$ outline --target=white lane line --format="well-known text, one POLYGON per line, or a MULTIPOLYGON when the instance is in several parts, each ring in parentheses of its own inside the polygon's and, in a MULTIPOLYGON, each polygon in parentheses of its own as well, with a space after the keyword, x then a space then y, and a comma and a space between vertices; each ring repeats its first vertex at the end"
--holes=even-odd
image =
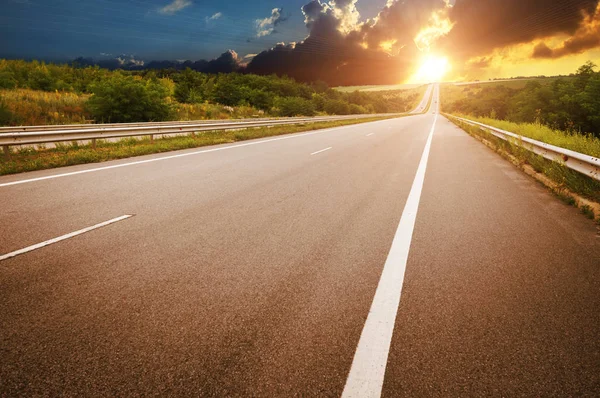
MULTIPOLYGON (((234 145, 191 152, 186 153, 155 158, 144 160, 125 163, 109 166, 100 167, 72 172, 46 176, 42 177, 14 181, 6 183, 0 183, 0 187, 4 187, 21 184, 45 180, 70 176, 106 170, 130 166, 166 160, 190 156, 219 151, 255 145, 277 141, 300 138, 302 137, 325 133, 332 131, 360 126, 359 125, 350 125, 304 133, 283 136, 275 138, 256 141, 234 145)), ((395 118, 372 122, 369 123, 382 123, 406 118, 395 118)))
POLYGON ((399 304, 406 266, 420 199, 433 135, 437 118, 436 114, 418 167, 417 172, 387 258, 380 279, 369 313, 360 338, 342 396, 343 398, 358 397, 380 397, 382 389, 389 351, 399 304))
POLYGON ((326 151, 332 149, 332 147, 330 147, 323 149, 312 153, 309 155, 313 155, 321 153, 326 151))
POLYGON ((0 256, 0 261, 1 261, 35 250, 70 238, 79 235, 108 225, 132 217, 132 215, 123 215, 123 216, 112 219, 89 227, 64 235, 27 247, 4 255, 0 256))
POLYGON ((367 137, 370 136, 374 135, 374 133, 370 133, 366 135, 367 137))

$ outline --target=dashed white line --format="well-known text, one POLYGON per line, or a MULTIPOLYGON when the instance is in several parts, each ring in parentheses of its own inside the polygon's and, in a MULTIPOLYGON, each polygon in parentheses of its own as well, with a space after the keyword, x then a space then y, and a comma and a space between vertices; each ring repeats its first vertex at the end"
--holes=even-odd
POLYGON ((309 155, 315 155, 326 151, 332 149, 332 147, 330 147, 323 149, 312 153, 309 155))
POLYGON ((132 217, 132 215, 123 215, 123 216, 112 219, 89 227, 67 234, 30 246, 19 250, 14 251, 10 253, 0 256, 0 261, 1 261, 35 250, 70 238, 79 235, 108 225, 132 217))
POLYGON ((367 137, 370 136, 374 135, 374 133, 370 133, 366 135, 367 137))
POLYGON ((342 394, 342 398, 359 397, 380 397, 383 385, 388 356, 401 294, 405 271, 426 170, 433 135, 438 115, 436 114, 404 209, 377 287, 375 295, 365 324, 363 328, 348 377, 342 394))
MULTIPOLYGON (((34 182, 94 172, 130 166, 143 164, 184 157, 244 147, 262 144, 272 142, 298 138, 349 128, 358 127, 354 124, 304 133, 296 134, 250 142, 190 152, 137 161, 135 161, 108 166, 99 167, 77 171, 21 180, 13 181, 5 183, 0 183, 0 187, 4 187, 34 182)), ((376 121, 370 123, 384 123, 394 119, 385 119, 387 120, 376 121)))

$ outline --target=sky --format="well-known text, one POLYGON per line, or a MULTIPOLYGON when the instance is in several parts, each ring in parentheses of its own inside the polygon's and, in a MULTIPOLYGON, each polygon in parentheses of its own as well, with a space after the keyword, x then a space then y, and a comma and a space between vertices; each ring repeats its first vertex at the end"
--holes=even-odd
POLYGON ((600 64, 600 7, 597 0, 270 0, 263 1, 232 0, 2 0, 0 19, 0 57, 64 61, 82 57, 104 59, 126 56, 133 60, 187 60, 214 59, 224 54, 240 67, 256 73, 284 73, 302 80, 324 80, 332 84, 390 84, 430 79, 461 80, 572 73, 588 59, 600 64))

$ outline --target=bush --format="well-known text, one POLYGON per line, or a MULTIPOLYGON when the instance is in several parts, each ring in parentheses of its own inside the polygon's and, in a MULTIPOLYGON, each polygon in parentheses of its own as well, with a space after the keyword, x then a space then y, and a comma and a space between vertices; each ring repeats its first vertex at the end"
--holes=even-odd
POLYGON ((289 117, 302 115, 305 116, 310 116, 314 115, 315 111, 313 103, 310 101, 300 97, 287 97, 283 98, 277 98, 276 105, 279 110, 280 116, 284 116, 289 117))
POLYGON ((349 111, 350 109, 350 114, 365 114, 370 113, 362 106, 361 106, 354 104, 350 104, 350 106, 349 111))
POLYGON ((158 82, 140 80, 130 76, 123 76, 116 74, 109 79, 98 82, 90 86, 93 94, 88 101, 86 106, 92 116, 97 121, 117 123, 156 121, 168 120, 172 115, 172 108, 168 100, 168 89, 158 82))
POLYGON ((0 89, 12 89, 16 87, 17 83, 17 82, 12 73, 7 71, 0 71, 0 89))
POLYGON ((325 112, 329 114, 344 115, 350 114, 350 107, 348 103, 342 100, 326 100, 324 107, 325 112))
POLYGON ((243 91, 238 84, 229 79, 222 79, 214 86, 213 93, 213 98, 215 102, 225 105, 230 106, 236 106, 241 104, 244 99, 243 91))
POLYGON ((13 116, 8 107, 0 97, 0 125, 3 126, 11 125, 13 121, 13 116))
POLYGON ((270 109, 273 105, 274 101, 272 95, 263 91, 253 90, 250 94, 249 98, 249 102, 251 106, 265 111, 270 109))

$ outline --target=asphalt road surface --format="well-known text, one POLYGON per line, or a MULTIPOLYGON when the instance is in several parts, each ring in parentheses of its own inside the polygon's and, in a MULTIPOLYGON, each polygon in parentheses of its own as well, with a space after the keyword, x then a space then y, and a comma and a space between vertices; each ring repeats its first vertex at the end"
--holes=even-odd
POLYGON ((0 339, 0 396, 347 396, 419 397, 424 396, 600 396, 600 241, 596 225, 437 113, 439 89, 435 88, 431 110, 424 114, 365 124, 130 159, 0 177, 0 339))

